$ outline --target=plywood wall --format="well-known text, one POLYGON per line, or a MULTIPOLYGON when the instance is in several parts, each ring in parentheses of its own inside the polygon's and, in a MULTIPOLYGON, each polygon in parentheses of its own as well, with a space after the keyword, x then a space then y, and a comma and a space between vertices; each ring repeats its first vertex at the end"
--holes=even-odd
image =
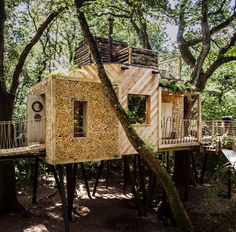
MULTIPOLYGON (((145 95, 150 96, 150 124, 138 124, 133 126, 137 132, 141 137, 144 140, 151 146, 157 146, 158 132, 158 94, 159 74, 153 74, 151 69, 139 67, 130 67, 132 68, 125 70, 121 70, 119 73, 120 89, 119 94, 120 92, 119 98, 122 106, 128 111, 128 94, 134 94, 145 95)), ((134 154, 137 153, 133 147, 130 143, 122 127, 120 125, 119 134, 120 132, 119 143, 120 150, 122 155, 134 154)))

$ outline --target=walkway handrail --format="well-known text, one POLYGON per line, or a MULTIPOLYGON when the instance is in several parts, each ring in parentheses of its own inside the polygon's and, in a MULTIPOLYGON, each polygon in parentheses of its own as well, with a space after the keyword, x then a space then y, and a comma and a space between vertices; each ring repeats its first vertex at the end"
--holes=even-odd
MULTIPOLYGON (((41 118, 43 119, 30 120, 26 121, 27 120, 19 121, 0 121, 0 149, 6 149, 20 147, 28 145, 27 136, 27 125, 31 127, 35 127, 36 126, 43 120, 45 120, 45 118, 41 118)), ((40 140, 39 140, 42 135, 42 131, 40 127, 37 127, 37 130, 35 130, 35 137, 36 135, 35 143, 40 142, 40 140)))

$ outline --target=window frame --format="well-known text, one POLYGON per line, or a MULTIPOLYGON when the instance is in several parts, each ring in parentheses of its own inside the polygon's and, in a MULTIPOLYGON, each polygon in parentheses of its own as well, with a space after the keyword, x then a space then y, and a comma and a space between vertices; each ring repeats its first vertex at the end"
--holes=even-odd
POLYGON ((151 96, 146 94, 141 94, 137 93, 139 94, 128 93, 127 96, 127 108, 129 111, 129 96, 140 97, 138 96, 143 97, 147 98, 146 99, 146 103, 145 110, 146 108, 145 117, 145 122, 143 123, 135 123, 131 125, 144 126, 149 126, 151 123, 151 96))
POLYGON ((87 136, 87 132, 88 116, 88 101, 84 100, 73 99, 73 138, 79 139, 82 138, 86 138, 87 136), (76 127, 75 120, 76 120, 75 115, 75 106, 76 102, 81 103, 83 103, 83 132, 79 132, 77 131, 78 132, 75 131, 76 127), (77 136, 76 134, 77 132, 77 136))

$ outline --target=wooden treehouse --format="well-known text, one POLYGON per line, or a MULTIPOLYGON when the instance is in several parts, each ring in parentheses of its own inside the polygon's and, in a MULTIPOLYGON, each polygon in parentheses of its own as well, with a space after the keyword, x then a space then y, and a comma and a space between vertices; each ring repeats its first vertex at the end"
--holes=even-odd
MULTIPOLYGON (((96 67, 93 63, 87 44, 82 42, 76 50, 76 62, 80 67, 75 72, 73 76, 52 76, 34 86, 29 90, 28 101, 28 120, 32 121, 36 118, 38 122, 38 127, 42 130, 40 143, 45 143, 46 151, 46 162, 53 164, 71 163, 98 160, 114 159, 124 155, 129 155, 137 153, 129 142, 112 108, 103 92, 103 88, 97 75, 96 67), (35 104, 39 109, 35 110, 35 104)), ((201 136, 200 95, 196 93, 175 93, 167 89, 159 87, 161 78, 176 82, 182 81, 173 77, 175 74, 171 68, 172 63, 179 60, 175 57, 159 63, 159 54, 153 51, 129 47, 126 43, 114 42, 111 53, 106 39, 97 38, 97 42, 107 74, 110 79, 122 105, 130 115, 134 127, 140 136, 150 145, 155 146, 161 151, 168 150, 188 149, 199 145, 201 136), (193 119, 184 120, 184 96, 195 95, 197 99, 197 116, 193 119)), ((34 133, 40 129, 28 125, 28 142, 35 142, 34 133)), ((178 72, 181 68, 176 66, 174 71, 178 72)))
MULTIPOLYGON (((0 122, 0 160, 35 157, 35 171, 33 189, 33 202, 36 202, 38 167, 39 157, 44 157, 45 162, 51 166, 61 196, 64 216, 65 231, 70 231, 68 219, 71 220, 75 187, 77 163, 88 161, 102 160, 101 165, 104 160, 116 159, 122 156, 138 154, 128 140, 123 129, 104 92, 88 47, 83 40, 76 49, 76 64, 80 67, 73 71, 73 75, 69 76, 52 75, 30 88, 27 100, 27 120, 23 122, 12 121, 8 122, 0 122), (66 164, 68 202, 65 195, 63 172, 63 168, 62 164, 66 164)), ((135 129, 147 144, 156 148, 160 152, 182 150, 190 150, 203 148, 207 151, 217 151, 217 146, 211 145, 214 140, 218 141, 226 134, 235 136, 236 124, 232 121, 223 121, 201 122, 201 101, 199 92, 172 91, 163 84, 163 79, 168 83, 181 83, 181 58, 144 49, 129 47, 125 42, 113 41, 102 38, 95 38, 104 64, 105 70, 122 105, 129 115, 135 129), (184 97, 191 97, 195 99, 193 109, 195 113, 188 119, 184 118, 184 97)), ((221 150, 236 169, 236 154, 227 150, 221 150)), ((85 181, 86 188, 90 197, 89 188, 85 181)))

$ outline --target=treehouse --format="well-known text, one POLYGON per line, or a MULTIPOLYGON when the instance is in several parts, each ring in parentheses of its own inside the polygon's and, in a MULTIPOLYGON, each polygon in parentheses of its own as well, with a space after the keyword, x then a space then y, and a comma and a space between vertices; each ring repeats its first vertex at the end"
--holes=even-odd
MULTIPOLYGON (((37 125, 28 125, 27 129, 28 137, 28 143, 45 143, 46 149, 46 161, 52 164, 71 163, 98 160, 113 159, 118 157, 137 153, 129 142, 113 110, 104 93, 103 88, 98 77, 96 67, 93 63, 87 44, 82 42, 76 50, 76 63, 81 67, 74 71, 73 76, 52 76, 32 87, 29 92, 28 99, 28 121, 37 120, 37 125), (35 131, 40 131, 40 136, 34 137, 35 131)), ((181 83, 181 79, 175 79, 174 75, 181 69, 175 66, 174 72, 170 67, 174 61, 179 61, 178 57, 168 59, 166 63, 160 60, 158 53, 148 50, 129 47, 126 43, 113 41, 111 49, 107 39, 96 38, 97 43, 104 63, 105 70, 113 85, 121 104, 126 110, 129 115, 135 129, 138 133, 148 144, 156 147, 161 151, 190 149, 194 146, 198 146, 200 142, 200 125, 201 121, 200 108, 200 97, 198 93, 180 92, 171 90, 164 85, 162 80, 176 84, 181 83), (184 119, 184 100, 185 96, 193 96, 197 98, 195 109, 197 113, 194 119, 184 119)))

